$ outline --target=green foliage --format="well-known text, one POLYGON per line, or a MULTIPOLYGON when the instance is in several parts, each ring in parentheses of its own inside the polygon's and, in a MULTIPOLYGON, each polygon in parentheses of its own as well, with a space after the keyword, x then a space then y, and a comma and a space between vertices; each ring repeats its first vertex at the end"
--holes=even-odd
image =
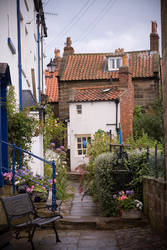
POLYGON ((163 141, 163 130, 162 113, 163 115, 162 106, 162 99, 160 98, 158 98, 152 105, 150 109, 145 113, 142 113, 142 110, 140 106, 135 106, 134 112, 133 127, 133 135, 135 140, 143 136, 143 132, 148 135, 148 137, 152 139, 162 143, 163 141))
POLYGON ((94 170, 95 160, 98 155, 104 152, 109 151, 109 137, 104 131, 100 130, 98 130, 94 135, 93 139, 88 143, 87 150, 87 155, 89 158, 89 162, 88 166, 82 165, 77 168, 76 171, 80 172, 81 176, 82 176, 80 185, 81 187, 81 191, 85 192, 84 193, 84 195, 89 193, 90 194, 92 195, 94 200, 96 200, 96 186, 94 174, 94 170))
POLYGON ((112 171, 113 169, 112 167, 113 153, 104 153, 98 156, 95 162, 95 178, 96 184, 97 198, 101 208, 103 215, 108 216, 115 215, 116 207, 115 201, 113 199, 113 193, 115 192, 114 188, 115 184, 115 180, 113 179, 113 175, 112 171))
MULTIPOLYGON (((147 163, 147 156, 146 151, 142 151, 136 150, 138 151, 128 152, 128 159, 125 153, 124 158, 125 156, 124 163, 124 170, 122 169, 116 168, 116 157, 118 157, 118 154, 110 153, 104 153, 98 156, 95 162, 95 173, 96 187, 97 197, 101 207, 103 214, 107 216, 116 215, 118 211, 118 204, 113 201, 113 195, 120 190, 126 190, 126 189, 134 191, 134 198, 142 201, 143 196, 142 183, 143 176, 147 175, 151 172, 149 166, 147 163)), ((124 204, 127 205, 129 204, 124 204)))
MULTIPOLYGON (((68 199, 72 194, 68 191, 71 191, 67 181, 67 166, 66 157, 66 153, 63 146, 59 147, 61 148, 57 148, 55 151, 52 147, 52 150, 48 150, 46 155, 48 160, 53 161, 54 159, 56 166, 56 191, 57 199, 64 201, 68 199)), ((49 178, 52 178, 52 166, 45 164, 44 169, 44 174, 49 176, 49 178)))
POLYGON ((51 105, 48 104, 45 110, 46 112, 45 120, 44 131, 44 151, 50 147, 50 143, 53 142, 59 146, 61 145, 65 136, 66 129, 64 124, 62 121, 58 121, 60 120, 54 118, 54 114, 51 105))
MULTIPOLYGON (((26 110, 22 112, 19 112, 18 107, 16 104, 16 101, 14 91, 14 87, 11 86, 8 91, 7 97, 8 127, 8 139, 10 144, 15 143, 16 146, 21 147, 21 148, 26 150, 30 150, 31 142, 32 137, 36 134, 35 133, 38 123, 34 118, 29 116, 29 112, 30 111, 26 110)), ((16 151, 16 162, 18 162, 18 151, 16 151)), ((11 158, 12 152, 10 149, 9 153, 9 157, 11 158)))
POLYGON ((158 148, 161 149, 163 148, 162 144, 154 139, 150 138, 146 133, 142 132, 141 136, 135 139, 131 137, 132 138, 128 138, 128 141, 127 139, 126 144, 128 144, 132 150, 139 148, 144 148, 146 149, 147 147, 152 148, 154 148, 156 144, 157 146, 158 144, 158 148))

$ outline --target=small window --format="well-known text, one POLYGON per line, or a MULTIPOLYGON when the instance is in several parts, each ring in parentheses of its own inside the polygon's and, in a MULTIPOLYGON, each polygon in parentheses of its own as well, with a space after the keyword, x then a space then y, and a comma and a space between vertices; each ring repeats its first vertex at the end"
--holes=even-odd
POLYGON ((81 114, 82 112, 82 105, 76 105, 77 113, 77 114, 81 114))
POLYGON ((122 57, 109 57, 108 60, 108 71, 117 70, 122 66, 122 57))
POLYGON ((78 137, 77 138, 77 154, 80 155, 86 155, 87 151, 87 145, 88 141, 90 144, 91 138, 90 136, 80 136, 78 137))

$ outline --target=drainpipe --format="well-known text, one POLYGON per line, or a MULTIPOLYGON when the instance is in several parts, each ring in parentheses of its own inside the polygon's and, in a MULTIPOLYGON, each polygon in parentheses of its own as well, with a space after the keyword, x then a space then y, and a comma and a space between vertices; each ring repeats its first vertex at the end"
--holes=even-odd
POLYGON ((18 35, 17 33, 18 37, 18 62, 19 78, 19 110, 21 111, 23 110, 22 99, 22 72, 21 57, 21 39, 20 24, 20 0, 17 0, 17 29, 18 35))
POLYGON ((118 124, 118 108, 119 100, 117 99, 115 100, 116 108, 116 127, 117 135, 119 131, 118 124))
POLYGON ((39 105, 41 101, 40 92, 40 16, 38 12, 37 17, 37 29, 38 41, 37 39, 38 47, 38 89, 39 101, 39 105))

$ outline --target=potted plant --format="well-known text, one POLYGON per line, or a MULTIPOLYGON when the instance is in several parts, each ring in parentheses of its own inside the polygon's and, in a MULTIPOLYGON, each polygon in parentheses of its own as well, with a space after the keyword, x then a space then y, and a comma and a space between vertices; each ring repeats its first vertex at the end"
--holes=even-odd
POLYGON ((141 218, 142 214, 142 209, 143 205, 141 201, 137 200, 134 198, 134 194, 133 190, 128 190, 126 191, 121 191, 117 194, 119 195, 113 195, 113 199, 114 198, 118 208, 119 213, 122 218, 141 218))
MULTIPOLYGON (((51 188, 51 182, 48 177, 44 176, 36 175, 34 176, 30 169, 27 167, 23 166, 22 169, 18 169, 15 174, 15 181, 16 189, 18 193, 23 193, 28 192, 32 195, 32 199, 37 202, 42 201, 46 201, 48 197, 49 193, 49 189, 51 188)), ((12 172, 8 172, 10 173, 5 173, 3 174, 4 180, 7 183, 12 183, 12 179, 13 175, 12 172)))

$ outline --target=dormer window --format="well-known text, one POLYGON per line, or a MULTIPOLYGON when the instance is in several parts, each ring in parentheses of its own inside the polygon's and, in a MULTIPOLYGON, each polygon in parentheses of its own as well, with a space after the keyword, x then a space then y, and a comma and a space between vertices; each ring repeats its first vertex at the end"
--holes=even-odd
POLYGON ((122 57, 109 57, 108 60, 108 71, 118 70, 122 65, 122 57))

